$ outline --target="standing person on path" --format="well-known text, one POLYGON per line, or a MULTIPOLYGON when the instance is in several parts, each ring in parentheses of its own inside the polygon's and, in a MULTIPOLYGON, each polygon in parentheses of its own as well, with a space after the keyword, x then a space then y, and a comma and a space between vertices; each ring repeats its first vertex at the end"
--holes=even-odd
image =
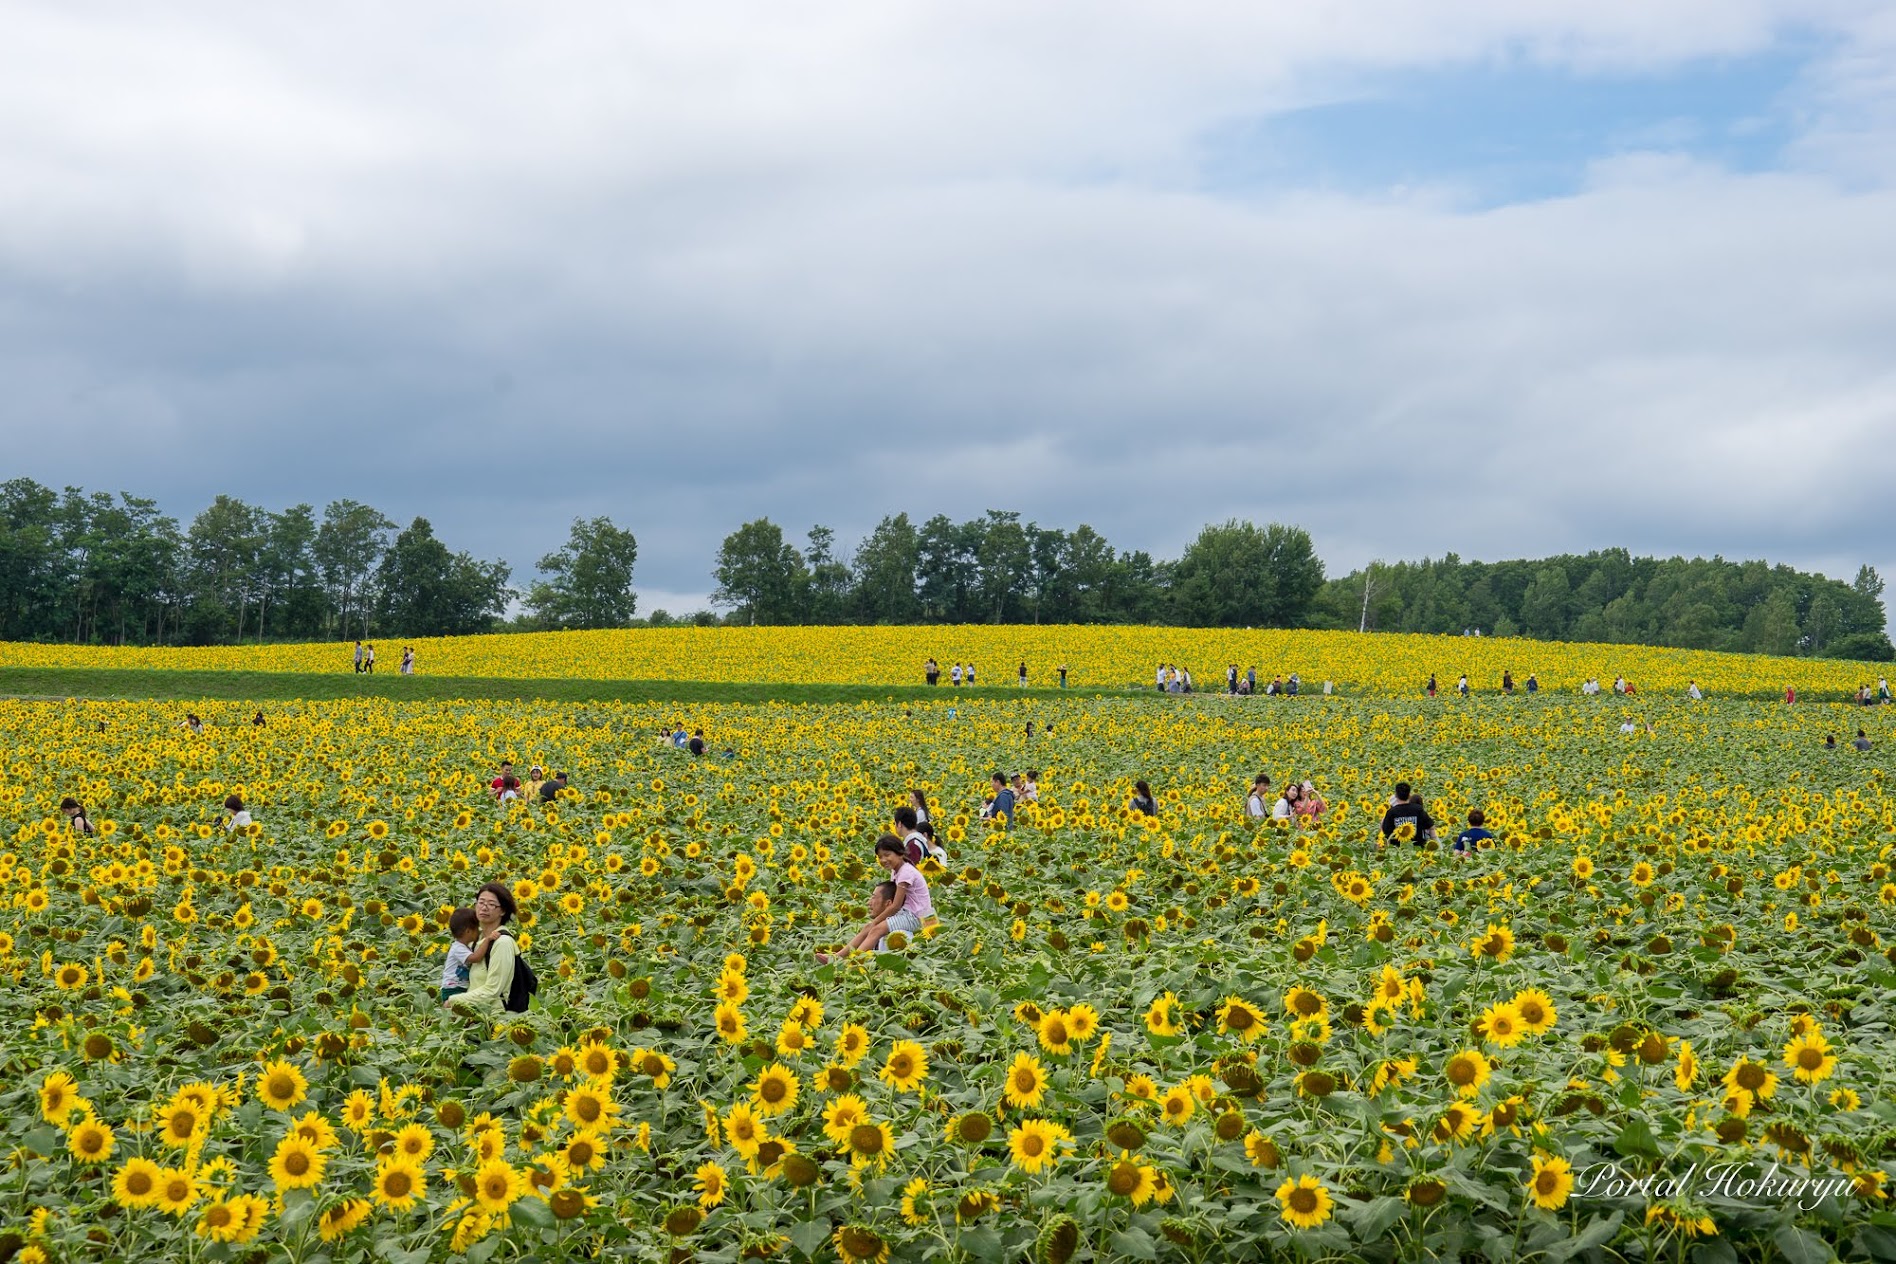
POLYGON ((1457 689, 1460 696, 1464 698, 1468 697, 1469 693, 1469 687, 1468 678, 1465 672, 1460 677, 1458 682, 1457 689))
POLYGON ((373 674, 375 667, 375 653, 372 643, 366 647, 365 665, 364 669, 367 674, 373 674))
POLYGON ((961 687, 963 679, 963 669, 961 663, 957 662, 953 664, 950 675, 951 681, 951 687, 961 687))
POLYGON ((1165 665, 1161 664, 1156 668, 1155 679, 1155 686, 1157 690, 1162 693, 1166 692, 1166 669, 1165 665))
POLYGON ((1432 673, 1429 678, 1425 690, 1427 696, 1432 699, 1437 696, 1437 681, 1436 676, 1432 673))
POLYGON ((1017 676, 1018 687, 1025 688, 1028 683, 1028 672, 1026 663, 1023 661, 1019 664, 1017 676))
POLYGON ((924 667, 926 684, 931 687, 938 686, 940 671, 938 664, 931 656, 926 660, 924 667))
POLYGON ((1298 695, 1301 687, 1300 675, 1294 671, 1289 677, 1286 686, 1286 692, 1287 696, 1294 697, 1298 695))
POLYGON ((970 687, 975 686, 975 679, 976 671, 975 666, 972 662, 968 662, 966 669, 966 684, 970 687))
POLYGON ((499 882, 489 882, 479 888, 473 907, 480 934, 468 960, 469 972, 467 991, 448 998, 447 1005, 455 1012, 488 1021, 496 1020, 505 1012, 519 956, 518 947, 506 925, 517 914, 517 903, 508 888, 499 882))
POLYGON ((1880 699, 1883 704, 1889 704, 1891 701, 1891 692, 1889 684, 1886 678, 1879 678, 1878 686, 1880 699))
POLYGON ((1502 681, 1502 689, 1505 696, 1512 696, 1514 689, 1514 682, 1510 670, 1504 670, 1502 681))
POLYGON ((354 654, 354 670, 358 675, 364 671, 364 658, 365 652, 362 640, 356 640, 354 654))
POLYGON ((1247 693, 1255 695, 1256 691, 1256 668, 1253 666, 1247 668, 1246 673, 1247 693))
POLYGON ((1067 689, 1068 667, 1064 662, 1058 667, 1059 682, 1059 686, 1062 690, 1067 689))
POLYGON ((1794 686, 1787 686, 1785 692, 1785 702, 1793 705, 1796 701, 1796 694, 1794 686))
POLYGON ((1235 696, 1238 691, 1238 670, 1236 664, 1230 664, 1227 669, 1226 676, 1228 693, 1235 696))
POLYGON ((404 648, 399 670, 401 675, 410 676, 414 675, 415 659, 414 649, 410 646, 404 648))

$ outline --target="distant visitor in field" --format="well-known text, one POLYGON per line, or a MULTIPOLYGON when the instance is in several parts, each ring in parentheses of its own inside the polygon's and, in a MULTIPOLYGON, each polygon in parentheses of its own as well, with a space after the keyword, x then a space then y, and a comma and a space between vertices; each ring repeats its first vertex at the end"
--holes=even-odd
POLYGON ((1019 665, 1017 675, 1017 682, 1019 687, 1025 688, 1028 683, 1028 671, 1026 663, 1023 660, 1019 665))
POLYGON ((224 823, 227 833, 248 827, 252 822, 252 818, 240 796, 231 793, 224 802, 224 807, 228 815, 224 823))
POLYGON ((1400 842, 1399 833, 1405 829, 1409 830, 1416 846, 1420 847, 1432 838, 1435 824, 1425 808, 1420 795, 1416 794, 1408 782, 1398 782, 1394 788, 1394 795, 1386 810, 1380 826, 1381 843, 1386 846, 1392 839, 1400 842))
POLYGON ((961 663, 957 662, 952 666, 950 674, 951 686, 958 687, 962 684, 963 674, 963 669, 961 663))
POLYGON ((1304 824, 1315 824, 1327 808, 1327 803, 1316 790, 1312 782, 1307 779, 1301 783, 1299 796, 1294 808, 1304 824))
POLYGON ((1140 780, 1135 783, 1135 792, 1128 806, 1135 813, 1150 817, 1157 817, 1158 809, 1156 798, 1147 781, 1140 780))
POLYGON ((1271 779, 1267 774, 1260 772, 1255 777, 1245 803, 1246 818, 1252 821, 1261 821, 1267 818, 1270 812, 1271 794, 1271 779))
POLYGON ((1058 666, 1059 687, 1066 690, 1069 670, 1067 664, 1063 663, 1058 666))
POLYGON ((61 800, 60 809, 67 819, 70 831, 76 835, 88 836, 96 834, 96 830, 90 821, 85 809, 75 798, 66 797, 61 800))
POLYGON ((984 803, 981 814, 983 820, 999 820, 1004 828, 1011 826, 1015 810, 1015 796, 1004 775, 997 771, 991 775, 992 794, 984 803))
POLYGON ((401 674, 405 676, 413 676, 415 667, 415 653, 413 647, 404 647, 399 669, 401 674))
POLYGON ((354 651, 354 670, 358 675, 364 671, 365 657, 365 650, 362 640, 356 640, 354 651))
POLYGON ((924 668, 926 685, 933 686, 938 685, 940 674, 939 664, 931 657, 925 661, 924 668))
POLYGON ((1458 835, 1453 846, 1454 853, 1459 858, 1466 858, 1469 852, 1479 847, 1481 842, 1492 839, 1494 835, 1485 828, 1485 813, 1478 808, 1470 811, 1467 818, 1468 828, 1458 835))
POLYGON ((561 792, 568 788, 569 776, 564 770, 556 773, 551 779, 543 783, 539 789, 538 795, 541 802, 552 802, 556 800, 561 792))

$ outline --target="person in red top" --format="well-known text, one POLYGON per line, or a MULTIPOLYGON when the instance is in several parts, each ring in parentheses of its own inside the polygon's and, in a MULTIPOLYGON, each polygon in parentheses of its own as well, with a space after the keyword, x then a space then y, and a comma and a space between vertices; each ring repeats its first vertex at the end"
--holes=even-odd
POLYGON ((498 775, 490 781, 490 790, 497 799, 507 787, 505 783, 514 778, 513 766, 511 761, 503 761, 500 765, 498 775))

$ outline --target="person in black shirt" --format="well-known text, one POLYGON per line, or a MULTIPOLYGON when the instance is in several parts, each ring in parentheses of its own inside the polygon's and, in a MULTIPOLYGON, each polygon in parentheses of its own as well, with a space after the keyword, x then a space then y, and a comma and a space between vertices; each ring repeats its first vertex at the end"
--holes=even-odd
POLYGON ((1415 844, 1420 847, 1434 830, 1434 822, 1425 809, 1419 796, 1415 796, 1408 782, 1399 782, 1395 788, 1395 801, 1387 809, 1381 823, 1381 842, 1386 845, 1404 822, 1413 826, 1415 844))
POLYGON ((706 744, 702 729, 695 730, 687 745, 691 756, 702 756, 706 749, 706 744))
POLYGON ((60 810, 68 819, 73 834, 90 836, 96 834, 96 830, 90 821, 85 808, 73 797, 64 797, 60 805, 60 810))
POLYGON ((1129 805, 1134 812, 1147 816, 1156 817, 1158 812, 1155 796, 1146 780, 1140 780, 1135 783, 1135 794, 1129 805))
POLYGON ((541 785, 539 792, 540 799, 544 802, 552 802, 556 800, 560 792, 568 786, 568 774, 562 771, 557 773, 554 777, 541 785))

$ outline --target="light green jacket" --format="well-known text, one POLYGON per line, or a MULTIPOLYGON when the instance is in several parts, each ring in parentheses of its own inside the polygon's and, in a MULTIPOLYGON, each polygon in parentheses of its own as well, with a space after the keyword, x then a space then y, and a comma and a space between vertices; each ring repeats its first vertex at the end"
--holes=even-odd
POLYGON ((458 1012, 487 1014, 498 1019, 505 1011, 505 1003, 512 984, 519 949, 510 933, 503 933, 490 945, 485 959, 470 966, 468 991, 450 998, 449 1005, 458 1012))

